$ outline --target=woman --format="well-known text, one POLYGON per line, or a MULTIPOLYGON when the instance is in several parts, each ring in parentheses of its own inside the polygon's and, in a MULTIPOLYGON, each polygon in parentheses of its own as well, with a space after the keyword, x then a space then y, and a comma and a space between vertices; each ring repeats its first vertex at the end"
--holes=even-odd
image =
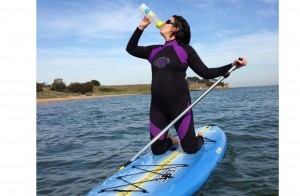
MULTIPOLYGON (((235 64, 238 68, 247 64, 247 62, 245 58, 235 60, 234 62, 227 65, 216 68, 208 68, 202 61, 194 49, 189 44, 191 36, 189 24, 183 17, 175 15, 168 20, 164 24, 160 29, 160 33, 165 39, 165 45, 138 46, 138 42, 144 30, 152 22, 146 17, 144 17, 130 39, 126 48, 127 52, 136 57, 146 59, 151 63, 152 73, 152 77, 151 92, 152 96, 150 110, 150 136, 152 140, 157 135, 178 116, 191 104, 191 100, 188 87, 185 80, 187 67, 190 67, 195 73, 204 78, 210 79, 222 76, 235 64)), ((187 114, 174 124, 183 150, 187 153, 195 153, 200 149, 204 142, 203 137, 199 134, 196 136, 194 128, 193 115, 191 109, 187 114)), ((165 153, 173 144, 179 142, 171 135, 166 133, 153 143, 151 147, 153 154, 158 155, 165 153)))

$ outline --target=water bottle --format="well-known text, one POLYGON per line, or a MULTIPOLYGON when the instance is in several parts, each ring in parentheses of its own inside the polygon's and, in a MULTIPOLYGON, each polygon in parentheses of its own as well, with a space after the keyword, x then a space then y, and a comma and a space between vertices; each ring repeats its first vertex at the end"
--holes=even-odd
POLYGON ((158 28, 159 28, 165 23, 159 19, 154 13, 154 12, 149 9, 151 8, 148 8, 144 3, 139 6, 139 10, 143 13, 143 15, 148 17, 150 19, 151 23, 152 24, 156 26, 158 28))

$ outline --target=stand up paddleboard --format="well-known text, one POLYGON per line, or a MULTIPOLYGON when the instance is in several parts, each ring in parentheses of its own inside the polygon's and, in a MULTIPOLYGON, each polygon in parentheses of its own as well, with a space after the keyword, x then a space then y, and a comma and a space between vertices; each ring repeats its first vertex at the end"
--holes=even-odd
POLYGON ((164 155, 154 155, 150 153, 141 156, 127 166, 122 170, 118 172, 90 191, 87 195, 92 196, 98 195, 100 196, 107 195, 126 196, 130 195, 135 196, 137 195, 142 196, 154 195, 155 196, 163 196, 170 195, 175 196, 192 195, 198 191, 225 155, 227 143, 226 136, 222 129, 217 126, 209 125, 195 129, 196 135, 199 131, 203 133, 205 143, 197 153, 193 154, 188 154, 184 152, 179 144, 174 145, 164 155))

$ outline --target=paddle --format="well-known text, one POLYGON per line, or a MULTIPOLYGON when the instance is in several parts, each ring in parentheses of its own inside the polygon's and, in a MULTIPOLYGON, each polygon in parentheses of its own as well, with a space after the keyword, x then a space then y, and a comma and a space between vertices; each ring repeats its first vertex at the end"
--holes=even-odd
MULTIPOLYGON (((168 130, 181 118, 195 105, 204 97, 219 83, 225 78, 227 78, 230 74, 230 73, 236 69, 237 65, 235 64, 225 75, 220 77, 210 88, 206 91, 196 100, 187 108, 175 119, 166 127, 155 137, 139 152, 132 158, 128 161, 122 166, 118 169, 121 170, 125 168, 125 167, 137 159, 138 156, 142 153, 150 146, 160 137, 168 130)), ((242 58, 239 58, 239 60, 242 60, 242 58)))

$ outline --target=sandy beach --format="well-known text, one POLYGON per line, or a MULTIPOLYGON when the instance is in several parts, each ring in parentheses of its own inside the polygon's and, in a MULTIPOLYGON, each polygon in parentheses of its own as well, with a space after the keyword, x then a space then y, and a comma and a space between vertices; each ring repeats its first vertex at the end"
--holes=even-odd
POLYGON ((36 99, 37 104, 41 104, 45 103, 54 102, 67 101, 72 100, 85 99, 102 98, 107 97, 122 96, 126 96, 135 95, 133 94, 116 94, 114 95, 98 95, 88 96, 84 95, 78 96, 72 96, 57 98, 52 98, 40 99, 36 99))

